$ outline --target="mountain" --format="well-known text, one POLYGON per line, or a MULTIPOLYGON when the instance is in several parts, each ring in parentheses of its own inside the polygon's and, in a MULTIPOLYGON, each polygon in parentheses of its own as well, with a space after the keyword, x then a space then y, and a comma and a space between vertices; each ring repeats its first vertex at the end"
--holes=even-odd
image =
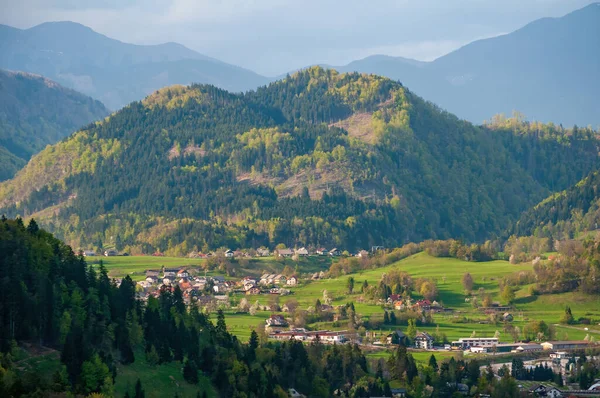
POLYGON ((511 114, 513 110, 520 111, 533 120, 550 121, 567 125, 600 126, 600 102, 597 97, 600 90, 600 54, 597 50, 600 46, 600 3, 595 3, 560 18, 546 18, 535 21, 512 33, 471 43, 431 62, 421 62, 385 56, 372 56, 338 68, 342 71, 354 71, 377 74, 401 81, 419 94, 460 117, 479 123, 497 113, 511 114))
POLYGON ((568 130, 555 126, 497 117, 487 126, 474 126, 428 103, 397 82, 373 75, 345 74, 313 67, 247 94, 233 94, 208 85, 176 86, 157 91, 141 102, 135 102, 101 122, 88 127, 35 156, 13 180, 0 184, 0 213, 31 215, 75 247, 101 246, 108 242, 135 252, 163 251, 180 255, 195 249, 205 251, 221 247, 298 246, 335 246, 351 250, 377 245, 394 246, 409 241, 453 237, 479 241, 504 230, 520 213, 553 192, 567 188, 599 165, 597 133, 588 129, 568 130))
POLYGON ((593 171, 581 181, 565 190, 550 196, 524 213, 509 232, 518 236, 527 236, 534 235, 544 237, 550 237, 558 240, 569 239, 589 231, 598 230, 600 218, 600 171, 593 171))
POLYGON ((103 118, 108 115, 108 111, 100 102, 72 90, 63 87, 52 81, 40 76, 19 72, 13 72, 0 70, 0 181, 12 178, 17 171, 26 164, 32 155, 43 149, 46 145, 55 143, 82 126, 103 118))
POLYGON ((267 83, 267 79, 252 72, 200 54, 176 43, 168 43, 157 45, 133 45, 109 38, 79 24, 70 22, 49 22, 24 30, 0 25, 0 67, 41 74, 69 87, 100 100, 111 109, 118 109, 132 101, 138 100, 158 89, 168 85, 198 83, 212 84, 233 91, 245 91, 267 83))

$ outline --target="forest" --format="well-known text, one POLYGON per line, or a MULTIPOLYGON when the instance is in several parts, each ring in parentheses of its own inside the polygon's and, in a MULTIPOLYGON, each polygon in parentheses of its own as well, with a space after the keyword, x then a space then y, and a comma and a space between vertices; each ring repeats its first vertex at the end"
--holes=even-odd
POLYGON ((13 177, 27 162, 31 156, 42 150, 47 144, 54 144, 80 127, 93 121, 101 119, 107 115, 108 111, 101 103, 75 91, 68 89, 40 76, 21 72, 15 72, 0 70, 0 181, 6 180, 13 177))
POLYGON ((68 139, 41 152, 11 181, 0 184, 0 212, 9 216, 36 217, 39 223, 76 248, 101 248, 106 246, 136 254, 160 252, 182 256, 194 250, 206 252, 222 247, 232 248, 324 246, 353 250, 379 245, 393 247, 412 241, 455 238, 477 243, 501 234, 527 209, 552 193, 572 186, 598 165, 598 142, 595 130, 525 122, 519 114, 511 118, 497 117, 485 126, 476 126, 461 120, 416 96, 401 84, 382 77, 354 73, 342 74, 314 66, 247 94, 233 94, 208 85, 176 86, 158 91, 141 102, 135 102, 101 122, 89 125, 68 139))

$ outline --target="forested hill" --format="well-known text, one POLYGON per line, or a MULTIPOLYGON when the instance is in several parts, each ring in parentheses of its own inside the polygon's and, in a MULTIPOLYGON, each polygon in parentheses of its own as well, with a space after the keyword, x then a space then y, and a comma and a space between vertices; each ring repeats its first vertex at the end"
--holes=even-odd
POLYGON ((542 237, 551 237, 558 240, 571 239, 582 233, 599 229, 600 219, 600 172, 594 171, 575 185, 564 191, 552 195, 523 214, 513 228, 508 232, 520 236, 536 235, 542 237))
POLYGON ((12 72, 0 70, 0 181, 11 178, 19 169, 25 165, 32 155, 38 152, 47 145, 55 143, 77 129, 91 122, 105 117, 108 113, 107 109, 99 102, 72 90, 62 87, 56 83, 40 76, 19 72, 12 72))
POLYGON ((314 67, 248 94, 232 94, 211 86, 169 87, 115 113, 106 121, 89 127, 38 154, 13 180, 0 185, 0 210, 10 215, 32 215, 75 247, 98 247, 109 244, 134 252, 164 251, 181 255, 195 249, 204 251, 220 247, 297 246, 323 245, 352 249, 445 237, 479 240, 504 230, 523 211, 550 194, 573 184, 599 165, 597 133, 587 129, 566 130, 552 125, 529 124, 517 119, 496 118, 490 125, 480 127, 464 122, 416 96, 399 83, 374 75, 346 74, 314 67))

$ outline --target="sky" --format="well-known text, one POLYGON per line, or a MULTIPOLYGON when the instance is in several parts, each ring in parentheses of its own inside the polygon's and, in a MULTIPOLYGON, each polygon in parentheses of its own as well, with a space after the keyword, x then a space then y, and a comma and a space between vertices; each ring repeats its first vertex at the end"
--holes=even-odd
POLYGON ((313 64, 343 65, 353 60, 376 54, 405 57, 426 61, 432 60, 475 40, 511 32, 536 19, 544 17, 558 17, 595 1, 593 0, 281 0, 0 0, 0 23, 25 29, 47 21, 71 21, 78 22, 112 38, 135 44, 155 44, 172 41, 180 43, 196 51, 268 76, 275 76, 313 64))

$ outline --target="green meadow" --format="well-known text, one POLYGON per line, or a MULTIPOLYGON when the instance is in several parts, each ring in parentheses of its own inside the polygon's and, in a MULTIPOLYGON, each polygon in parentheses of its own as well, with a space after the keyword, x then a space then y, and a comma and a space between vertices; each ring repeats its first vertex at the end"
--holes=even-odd
MULTIPOLYGON (((361 302, 360 286, 365 279, 370 284, 377 284, 384 273, 397 269, 407 272, 413 279, 426 278, 436 279, 439 292, 438 301, 446 307, 453 309, 455 313, 434 315, 435 326, 419 327, 421 331, 435 332, 436 327, 451 340, 470 336, 474 331, 478 337, 493 337, 496 331, 500 331, 500 342, 510 342, 512 337, 504 332, 502 324, 487 324, 488 317, 472 307, 470 303, 465 301, 466 295, 461 282, 464 273, 469 272, 474 280, 474 292, 481 288, 491 295, 493 300, 501 302, 499 282, 503 277, 521 271, 532 271, 532 264, 523 264, 513 265, 506 261, 469 262, 451 258, 434 258, 422 252, 385 267, 364 271, 336 278, 304 282, 299 286, 292 289, 293 294, 280 299, 281 306, 289 299, 296 299, 303 309, 313 305, 317 299, 323 299, 323 291, 327 290, 328 294, 333 300, 333 305, 341 305, 353 301, 357 312, 363 319, 383 320, 383 306, 361 302), (347 291, 347 280, 350 275, 355 279, 355 293, 350 295, 347 291)), ((516 287, 515 309, 513 325, 523 328, 530 320, 542 320, 550 324, 558 323, 566 305, 570 305, 575 318, 585 317, 593 319, 593 325, 577 325, 573 327, 555 325, 557 338, 575 340, 582 339, 588 334, 600 341, 600 298, 588 296, 578 293, 569 293, 535 296, 530 295, 528 285, 516 287), (582 329, 588 327, 588 332, 582 329)), ((230 314, 227 319, 234 332, 240 331, 240 338, 245 338, 258 319, 268 317, 259 313, 253 317, 246 314, 230 314)), ((253 296, 247 298, 252 302, 258 300, 265 305, 269 298, 265 296, 253 296)), ((386 326, 378 332, 383 334, 395 328, 405 329, 403 326, 386 326)), ((332 323, 322 323, 308 326, 319 328, 333 328, 332 323)))
MULTIPOLYGON (((502 278, 513 273, 532 270, 532 264, 513 265, 506 261, 469 262, 451 258, 434 258, 422 252, 385 267, 367 270, 335 278, 311 281, 305 279, 298 287, 291 287, 292 295, 280 297, 280 306, 292 299, 297 300, 301 308, 306 309, 314 305, 317 298, 322 300, 325 289, 333 300, 333 306, 354 302, 357 314, 364 320, 383 320, 383 306, 370 303, 361 299, 360 287, 365 279, 370 285, 378 283, 384 273, 397 269, 407 272, 413 279, 428 278, 436 280, 439 293, 438 302, 454 310, 451 314, 434 314, 434 326, 420 327, 419 330, 432 333, 438 328, 450 341, 469 336, 474 332, 478 337, 493 337, 497 330, 500 334, 500 342, 511 342, 511 336, 504 332, 502 324, 488 324, 488 317, 472 307, 470 303, 465 301, 466 295, 461 282, 464 273, 469 272, 474 280, 474 292, 481 288, 495 300, 501 302, 499 282, 502 278), (349 275, 355 278, 355 293, 349 295, 346 288, 349 275)), ((528 285, 516 287, 513 317, 513 325, 523 329, 530 320, 543 320, 547 323, 555 325, 557 339, 581 340, 588 334, 600 341, 600 298, 588 296, 576 292, 550 295, 530 295, 528 285), (592 325, 557 325, 566 305, 570 305, 575 318, 584 317, 592 319, 592 325)), ((94 257, 87 260, 93 263, 101 259, 108 269, 111 276, 122 277, 129 273, 136 280, 143 279, 145 269, 181 266, 200 267, 205 260, 167 257, 132 256, 128 257, 94 257)), ((326 270, 330 264, 331 258, 311 257, 298 260, 268 258, 244 260, 239 261, 238 276, 280 272, 287 266, 303 274, 326 270)), ((271 313, 260 311, 253 315, 226 311, 226 321, 231 332, 245 342, 249 337, 252 330, 262 324, 271 313)), ((266 295, 250 296, 236 295, 235 301, 245 297, 253 304, 257 299, 261 304, 267 304, 272 296, 266 295)), ((316 329, 336 329, 330 321, 306 326, 316 329)), ((406 326, 385 326, 375 332, 382 336, 395 328, 404 329, 406 326)), ((378 351, 368 356, 388 355, 387 351, 378 351)), ((343 320, 337 329, 345 329, 343 320)), ((447 354, 438 351, 435 356, 447 354)))

